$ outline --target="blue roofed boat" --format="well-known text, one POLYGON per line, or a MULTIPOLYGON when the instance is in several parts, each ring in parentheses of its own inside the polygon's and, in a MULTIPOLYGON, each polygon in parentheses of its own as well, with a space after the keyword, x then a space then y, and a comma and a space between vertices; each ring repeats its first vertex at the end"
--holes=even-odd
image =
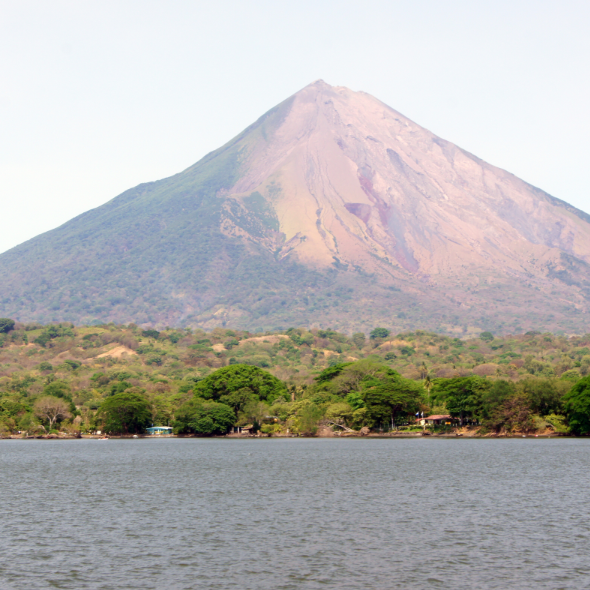
POLYGON ((153 426, 146 429, 146 430, 149 435, 170 435, 174 432, 173 431, 172 427, 166 426, 153 426))

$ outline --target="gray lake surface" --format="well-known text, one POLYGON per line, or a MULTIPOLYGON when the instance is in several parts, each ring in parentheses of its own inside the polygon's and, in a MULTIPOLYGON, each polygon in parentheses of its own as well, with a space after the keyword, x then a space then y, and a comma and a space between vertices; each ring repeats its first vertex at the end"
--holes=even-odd
POLYGON ((0 440, 0 589, 202 589, 239 589, 532 588, 590 588, 590 522, 588 498, 590 486, 590 439, 435 440, 431 439, 198 439, 101 440, 46 441, 0 440))

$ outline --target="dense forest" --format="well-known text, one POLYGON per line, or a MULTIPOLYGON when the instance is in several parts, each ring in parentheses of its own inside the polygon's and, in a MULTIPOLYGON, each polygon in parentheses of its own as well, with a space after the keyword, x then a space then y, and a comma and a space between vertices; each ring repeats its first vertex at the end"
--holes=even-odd
POLYGON ((386 327, 376 327, 370 334, 356 333, 349 335, 330 330, 295 328, 279 332, 258 333, 218 328, 211 331, 176 329, 157 330, 130 325, 21 324, 9 319, 0 319, 0 436, 78 435, 99 430, 117 434, 142 434, 149 425, 171 426, 177 434, 222 435, 241 427, 262 435, 311 435, 328 431, 345 432, 409 432, 422 430, 416 419, 433 414, 452 416, 451 423, 433 427, 433 431, 450 430, 483 434, 537 433, 582 434, 590 433, 590 336, 567 336, 536 332, 498 337, 487 331, 471 339, 452 338, 420 330, 393 335, 386 327))

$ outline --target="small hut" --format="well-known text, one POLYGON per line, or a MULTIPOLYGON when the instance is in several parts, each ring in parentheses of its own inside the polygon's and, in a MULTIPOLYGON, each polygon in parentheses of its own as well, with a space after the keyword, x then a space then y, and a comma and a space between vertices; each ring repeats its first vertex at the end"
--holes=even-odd
POLYGON ((449 415, 433 415, 423 418, 425 424, 430 425, 438 426, 443 425, 452 425, 458 422, 459 420, 449 415))

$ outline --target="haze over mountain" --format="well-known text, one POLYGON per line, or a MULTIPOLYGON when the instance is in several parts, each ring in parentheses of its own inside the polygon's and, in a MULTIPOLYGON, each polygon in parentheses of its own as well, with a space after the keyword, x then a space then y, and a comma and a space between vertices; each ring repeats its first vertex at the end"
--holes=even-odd
POLYGON ((489 329, 507 332, 526 329, 589 331, 588 308, 590 297, 590 216, 427 131, 369 94, 331 86, 318 80, 275 107, 234 139, 180 174, 159 181, 143 184, 86 213, 1 255, 1 314, 29 320, 109 321, 209 327, 224 325, 250 329, 311 325, 349 330, 368 329, 380 324, 399 330, 412 327, 462 333, 489 329))

